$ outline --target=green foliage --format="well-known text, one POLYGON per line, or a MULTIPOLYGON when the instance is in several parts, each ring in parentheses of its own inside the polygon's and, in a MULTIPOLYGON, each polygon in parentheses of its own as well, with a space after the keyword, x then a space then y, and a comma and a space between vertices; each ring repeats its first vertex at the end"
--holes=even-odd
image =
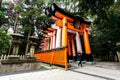
POLYGON ((42 38, 43 38, 44 30, 51 25, 49 23, 50 21, 44 14, 43 10, 45 6, 45 1, 43 0, 22 0, 20 1, 15 4, 14 4, 11 2, 6 2, 2 4, 2 8, 0 10, 1 10, 0 13, 0 29, 6 32, 7 34, 7 31, 10 27, 13 28, 14 33, 19 33, 24 35, 24 39, 22 44, 20 48, 20 51, 23 51, 19 53, 24 53, 24 52, 26 48, 26 44, 30 41, 28 40, 29 36, 33 36, 38 35, 40 41, 37 43, 40 43, 42 38), (8 18, 5 18, 6 17, 8 18))
POLYGON ((118 2, 117 2, 110 6, 109 9, 106 10, 106 14, 108 14, 103 18, 98 17, 95 21, 93 27, 94 25, 94 27, 91 37, 91 42, 93 53, 95 53, 95 55, 102 56, 106 56, 104 55, 111 56, 109 55, 115 56, 117 51, 119 51, 120 49, 120 45, 118 45, 116 44, 120 42, 120 35, 119 37, 120 31, 119 27, 120 20, 120 16, 119 12, 120 13, 119 9, 120 5, 119 6, 120 2, 120 1, 118 2))
POLYGON ((8 22, 6 18, 5 19, 5 15, 1 9, 0 10, 0 27, 4 24, 8 22))
MULTIPOLYGON (((39 48, 39 45, 43 37, 44 31, 45 30, 46 30, 48 26, 49 28, 50 23, 49 25, 46 25, 46 22, 49 22, 47 17, 44 15, 43 10, 45 6, 44 0, 23 0, 23 1, 16 5, 15 8, 18 13, 19 13, 18 20, 22 26, 23 31, 24 39, 23 43, 21 44, 20 51, 25 51, 26 47, 26 44, 30 41, 28 40, 29 36, 34 36, 38 35, 39 39, 39 41, 37 41, 38 45, 39 48)), ((20 52, 23 53, 25 52, 20 52)))
MULTIPOLYGON (((15 8, 19 14, 19 16, 18 20, 19 20, 21 25, 22 25, 23 28, 25 33, 24 33, 25 35, 27 32, 27 35, 29 31, 30 33, 30 35, 36 35, 34 34, 36 26, 37 27, 41 27, 39 26, 45 24, 43 22, 48 19, 43 15, 43 11, 44 5, 45 4, 43 0, 33 0, 35 1, 31 0, 32 1, 28 0, 23 0, 23 1, 15 6, 15 8)), ((43 29, 42 27, 41 29, 43 29)))
POLYGON ((6 54, 9 48, 11 36, 9 36, 4 32, 0 30, 0 56, 2 54, 6 54))

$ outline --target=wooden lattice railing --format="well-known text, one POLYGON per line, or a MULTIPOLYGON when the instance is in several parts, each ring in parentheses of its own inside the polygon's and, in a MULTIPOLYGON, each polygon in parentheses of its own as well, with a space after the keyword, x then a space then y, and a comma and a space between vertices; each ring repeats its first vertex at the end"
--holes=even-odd
POLYGON ((41 51, 34 54, 35 57, 42 62, 45 62, 51 64, 49 65, 55 64, 65 66, 66 71, 68 68, 67 54, 67 48, 66 47, 62 47, 60 48, 59 48, 48 50, 41 51))

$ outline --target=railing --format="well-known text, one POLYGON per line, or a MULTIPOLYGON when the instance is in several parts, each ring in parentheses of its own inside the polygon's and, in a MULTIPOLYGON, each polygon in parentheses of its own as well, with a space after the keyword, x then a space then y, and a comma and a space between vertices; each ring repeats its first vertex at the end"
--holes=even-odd
POLYGON ((10 56, 19 57, 21 61, 22 60, 25 59, 25 55, 1 55, 0 57, 0 61, 4 60, 8 60, 8 59, 10 56))
POLYGON ((45 62, 50 64, 51 66, 53 64, 65 66, 66 71, 68 69, 68 65, 67 61, 68 63, 67 58, 67 48, 65 47, 60 47, 62 48, 58 48, 50 50, 46 50, 35 53, 34 56, 42 62, 45 62))

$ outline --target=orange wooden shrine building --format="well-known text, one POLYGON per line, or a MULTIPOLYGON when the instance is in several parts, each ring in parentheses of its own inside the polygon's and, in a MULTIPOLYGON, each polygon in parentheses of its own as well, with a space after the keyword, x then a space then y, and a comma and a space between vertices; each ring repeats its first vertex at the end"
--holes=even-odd
POLYGON ((82 54, 83 52, 83 45, 82 47, 81 42, 80 35, 82 35, 84 40, 84 44, 85 54, 89 57, 87 58, 91 58, 91 50, 88 35, 89 37, 88 33, 89 33, 88 29, 91 23, 92 22, 86 21, 82 18, 77 16, 73 16, 67 13, 60 8, 55 4, 53 2, 45 11, 46 15, 52 18, 52 20, 56 21, 56 23, 46 30, 46 34, 47 33, 44 38, 44 42, 41 45, 42 50, 34 54, 34 56, 38 59, 43 62, 49 63, 50 65, 55 64, 65 66, 66 71, 68 68, 68 56, 70 56, 75 57, 77 54, 78 53, 82 54))

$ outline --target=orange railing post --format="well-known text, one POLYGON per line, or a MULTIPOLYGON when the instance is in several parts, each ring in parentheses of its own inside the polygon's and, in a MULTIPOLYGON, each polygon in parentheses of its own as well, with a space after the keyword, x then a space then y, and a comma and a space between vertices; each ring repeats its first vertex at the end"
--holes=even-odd
POLYGON ((50 65, 51 66, 53 64, 55 52, 56 51, 52 50, 51 58, 50 65))
POLYGON ((68 67, 68 61, 67 52, 67 48, 65 48, 64 53, 65 57, 64 55, 65 63, 65 68, 67 71, 68 67))

